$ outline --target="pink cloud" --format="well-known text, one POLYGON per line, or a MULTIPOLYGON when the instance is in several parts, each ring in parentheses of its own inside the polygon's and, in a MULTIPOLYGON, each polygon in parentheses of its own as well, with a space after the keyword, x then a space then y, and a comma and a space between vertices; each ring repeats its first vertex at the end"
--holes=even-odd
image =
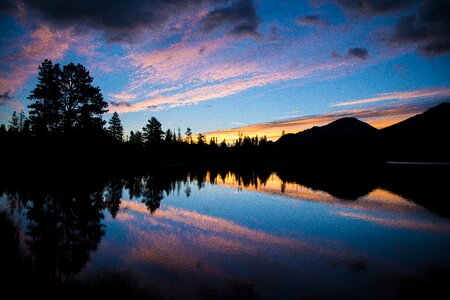
POLYGON ((14 92, 22 86, 27 79, 38 72, 38 65, 45 59, 57 60, 64 56, 73 38, 71 30, 54 30, 45 25, 41 25, 27 36, 18 40, 17 44, 11 47, 17 48, 16 54, 3 57, 4 62, 8 70, 0 73, 0 92, 10 90, 14 92))
POLYGON ((419 231, 428 231, 435 232, 450 233, 450 227, 448 224, 444 223, 431 222, 414 220, 402 219, 392 219, 385 217, 380 217, 372 216, 364 214, 360 214, 348 212, 338 212, 337 215, 344 217, 373 223, 388 227, 391 227, 405 229, 419 231))
POLYGON ((368 98, 343 102, 342 102, 331 105, 332 107, 341 106, 346 106, 364 104, 384 101, 393 100, 410 100, 420 98, 429 98, 446 97, 450 97, 450 87, 443 88, 436 88, 424 89, 408 91, 399 92, 385 93, 380 94, 375 97, 368 98))

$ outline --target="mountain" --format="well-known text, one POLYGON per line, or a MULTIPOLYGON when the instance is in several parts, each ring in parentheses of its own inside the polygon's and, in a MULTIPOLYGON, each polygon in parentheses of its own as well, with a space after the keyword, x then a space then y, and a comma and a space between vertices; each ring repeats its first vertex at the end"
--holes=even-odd
POLYGON ((423 161, 450 161, 450 144, 449 140, 450 134, 450 103, 442 103, 422 113, 384 129, 378 130, 370 125, 355 118, 342 118, 324 126, 318 126, 293 134, 286 134, 274 143, 275 152, 281 159, 293 159, 305 161, 356 160, 378 160, 423 161))
POLYGON ((350 117, 336 120, 329 124, 324 126, 316 126, 310 129, 293 134, 288 134, 281 137, 276 143, 283 145, 289 144, 310 145, 320 145, 343 144, 363 140, 374 137, 378 130, 370 125, 355 118, 350 117))
POLYGON ((318 127, 317 126, 295 134, 286 134, 276 141, 275 148, 278 154, 294 159, 307 160, 311 158, 319 158, 324 161, 366 157, 370 154, 372 148, 372 144, 376 139, 378 130, 370 125, 355 118, 341 118, 327 125, 318 127))
POLYGON ((380 130, 380 139, 379 141, 380 149, 385 149, 382 152, 386 159, 399 160, 449 160, 450 152, 449 140, 450 134, 450 103, 444 102, 420 114, 398 123, 380 130))

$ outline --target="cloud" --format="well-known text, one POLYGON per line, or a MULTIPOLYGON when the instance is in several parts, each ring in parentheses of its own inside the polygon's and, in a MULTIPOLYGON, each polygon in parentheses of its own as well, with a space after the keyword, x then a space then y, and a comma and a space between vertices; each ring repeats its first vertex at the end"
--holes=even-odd
POLYGON ((420 98, 439 98, 450 97, 450 86, 445 88, 436 88, 416 90, 399 92, 385 93, 380 94, 375 97, 349 101, 337 103, 332 105, 332 107, 341 106, 346 106, 364 104, 378 102, 382 101, 397 100, 410 100, 420 98))
POLYGON ((361 16, 370 16, 387 14, 407 8, 414 0, 333 0, 333 2, 340 6, 342 9, 351 15, 356 17, 361 16))
POLYGON ((300 25, 305 26, 329 26, 330 24, 327 20, 323 20, 319 15, 305 15, 307 16, 302 16, 297 19, 297 23, 300 25))
POLYGON ((347 52, 347 56, 348 58, 352 58, 367 59, 368 57, 368 50, 365 48, 350 48, 347 52))
POLYGON ((251 0, 238 0, 229 6, 221 8, 218 8, 208 13, 201 21, 203 29, 207 32, 210 32, 225 27, 231 27, 230 34, 239 36, 248 35, 258 36, 258 29, 260 21, 256 12, 256 8, 251 0))
POLYGON ((343 64, 324 64, 306 68, 289 70, 270 70, 270 72, 263 69, 259 70, 255 69, 255 73, 241 73, 241 68, 231 68, 230 72, 227 71, 227 65, 224 64, 225 73, 214 73, 211 75, 200 73, 198 79, 201 80, 202 76, 206 76, 205 80, 199 87, 191 86, 187 89, 182 89, 168 95, 164 94, 155 93, 153 97, 134 103, 128 107, 121 107, 121 112, 135 112, 145 110, 150 106, 155 106, 162 109, 191 105, 206 101, 227 97, 252 88, 260 87, 275 83, 304 78, 309 75, 313 76, 317 73, 325 72, 334 70, 343 64), (234 76, 235 72, 241 76, 234 76), (211 78, 218 78, 212 81, 211 78))
POLYGON ((0 93, 10 90, 14 92, 23 85, 26 79, 38 72, 38 65, 46 58, 53 60, 61 59, 67 51, 72 40, 72 32, 69 30, 53 30, 45 25, 41 25, 23 37, 19 38, 15 43, 9 46, 8 51, 13 54, 6 53, 0 57, 2 60, 2 67, 0 70, 0 93))
POLYGON ((6 91, 2 94, 0 94, 0 103, 4 102, 5 100, 5 102, 11 100, 10 92, 12 91, 9 90, 7 91, 6 91))
POLYGON ((450 3, 446 0, 429 0, 422 3, 418 10, 417 14, 402 17, 396 25, 391 41, 398 44, 416 44, 420 52, 428 56, 435 56, 450 53, 450 3))
POLYGON ((121 100, 117 101, 111 100, 113 101, 109 101, 110 105, 114 107, 123 107, 123 106, 127 107, 131 107, 131 103, 127 101, 121 100))
POLYGON ((63 1, 57 0, 36 1, 32 0, 21 0, 13 1, 3 1, 4 5, 9 11, 18 10, 19 6, 27 12, 27 17, 38 21, 42 24, 50 24, 52 27, 61 29, 66 28, 77 28, 77 31, 86 29, 103 32, 109 41, 121 41, 132 42, 138 37, 148 30, 156 32, 161 31, 162 27, 172 28, 176 28, 176 23, 185 15, 193 10, 199 10, 204 6, 215 2, 212 0, 155 0, 151 1, 131 0, 117 0, 113 1, 105 0, 67 0, 63 1), (18 3, 21 5, 14 5, 18 3))

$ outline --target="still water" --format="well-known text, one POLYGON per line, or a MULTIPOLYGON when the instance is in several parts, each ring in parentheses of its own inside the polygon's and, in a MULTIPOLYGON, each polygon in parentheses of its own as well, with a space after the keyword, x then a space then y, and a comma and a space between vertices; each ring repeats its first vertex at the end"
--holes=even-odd
POLYGON ((1 199, 1 211, 7 211, 20 222, 23 246, 32 257, 36 266, 49 276, 56 276, 65 280, 72 278, 83 281, 98 275, 113 272, 130 274, 139 295, 166 299, 227 298, 297 299, 302 298, 398 298, 427 293, 445 283, 450 272, 450 219, 383 187, 373 186, 351 187, 359 193, 350 193, 334 188, 314 189, 297 181, 283 179, 275 172, 260 174, 251 172, 245 175, 228 172, 214 173, 209 171, 197 173, 135 176, 110 179, 103 182, 59 182, 56 186, 5 190, 1 199))

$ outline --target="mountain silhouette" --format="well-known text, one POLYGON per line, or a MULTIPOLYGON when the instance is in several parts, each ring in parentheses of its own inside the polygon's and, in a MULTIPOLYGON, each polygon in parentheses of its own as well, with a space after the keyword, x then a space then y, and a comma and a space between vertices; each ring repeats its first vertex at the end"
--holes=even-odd
POLYGON ((325 126, 318 126, 293 134, 287 134, 281 137, 275 144, 276 149, 289 157, 303 160, 307 160, 311 158, 319 158, 326 161, 353 158, 362 158, 370 156, 371 149, 377 137, 378 130, 370 125, 352 117, 339 119, 325 126))
POLYGON ((312 128, 293 134, 287 134, 281 137, 276 143, 281 144, 293 144, 295 143, 307 145, 320 144, 341 144, 363 140, 375 137, 377 129, 368 124, 353 117, 339 119, 325 126, 315 126, 312 128))
POLYGON ((450 133, 450 103, 441 103, 425 112, 383 129, 379 130, 364 122, 352 117, 339 119, 324 126, 318 126, 293 134, 286 134, 274 143, 275 151, 281 159, 295 159, 304 161, 319 160, 332 161, 341 160, 378 160, 437 161, 449 161, 450 146, 447 140, 450 133))
POLYGON ((412 117, 403 121, 380 130, 379 148, 385 150, 381 151, 386 159, 395 160, 448 160, 450 151, 448 140, 450 132, 450 103, 443 103, 431 108, 423 113, 412 117))

